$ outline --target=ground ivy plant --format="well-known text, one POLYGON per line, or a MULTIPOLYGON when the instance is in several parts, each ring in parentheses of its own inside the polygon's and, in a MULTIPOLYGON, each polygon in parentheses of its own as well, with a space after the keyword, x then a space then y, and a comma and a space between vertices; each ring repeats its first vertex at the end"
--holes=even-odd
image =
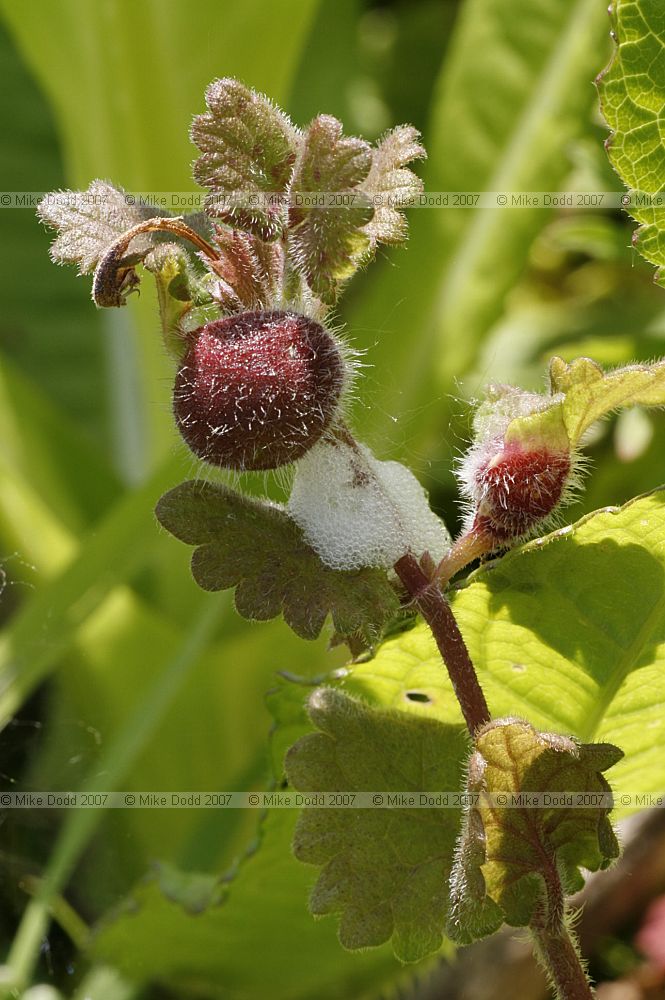
MULTIPOLYGON (((252 620, 281 616, 302 639, 315 639, 330 620, 335 644, 347 643, 351 663, 308 696, 306 732, 287 750, 284 766, 289 785, 300 792, 393 795, 391 808, 313 808, 303 811, 293 840, 296 857, 320 870, 309 901, 313 915, 339 914, 339 940, 350 950, 391 942, 403 962, 416 962, 449 940, 466 944, 505 925, 529 928, 536 950, 560 998, 590 997, 591 989, 577 949, 567 896, 583 883, 582 871, 606 868, 620 852, 608 815, 613 803, 606 773, 629 775, 647 763, 662 734, 662 682, 654 680, 664 636, 665 494, 658 492, 552 532, 567 500, 583 487, 585 434, 597 420, 621 407, 665 405, 665 361, 604 372, 592 359, 552 359, 544 393, 491 384, 475 410, 472 442, 457 468, 466 516, 463 532, 453 541, 412 472, 355 439, 349 403, 364 390, 351 335, 335 324, 335 306, 348 280, 374 257, 379 244, 400 244, 407 236, 403 207, 422 187, 411 165, 426 154, 412 126, 395 127, 376 146, 344 134, 341 122, 323 113, 301 130, 266 97, 229 78, 212 82, 190 135, 199 152, 193 176, 208 192, 203 213, 182 217, 164 216, 105 181, 94 180, 86 192, 55 192, 40 203, 40 219, 57 231, 51 257, 93 275, 93 299, 98 307, 121 307, 140 284, 139 266, 156 280, 164 345, 174 359, 173 413, 180 434, 207 472, 166 492, 156 508, 160 525, 193 549, 192 573, 204 590, 234 589, 237 612, 252 620), (243 474, 278 470, 289 497, 281 505, 243 490, 243 474), (410 809, 407 793, 422 796, 426 808, 410 809), (222 482, 210 478, 211 467, 232 472, 222 482), (456 793, 455 808, 441 808, 443 794, 456 793), (652 688, 632 682, 638 667, 652 688), (465 579, 463 572, 480 558, 482 566, 465 579)), ((609 152, 618 171, 632 188, 655 192, 663 154, 655 103, 639 100, 650 79, 635 72, 664 26, 649 23, 649 4, 617 3, 613 16, 619 51, 600 85, 604 111, 614 132, 609 152)), ((652 209, 640 215, 638 245, 649 259, 662 264, 663 219, 652 209)))

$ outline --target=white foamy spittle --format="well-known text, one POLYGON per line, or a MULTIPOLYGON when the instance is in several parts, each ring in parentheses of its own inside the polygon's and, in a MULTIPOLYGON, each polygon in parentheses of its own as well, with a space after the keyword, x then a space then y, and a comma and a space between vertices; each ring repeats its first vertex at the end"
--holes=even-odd
POLYGON ((393 461, 379 462, 366 446, 326 440, 318 442, 297 464, 294 482, 288 506, 289 513, 303 531, 306 539, 325 564, 336 570, 351 570, 366 567, 392 567, 399 558, 408 552, 420 557, 426 550, 438 562, 448 550, 452 541, 445 525, 430 509, 426 493, 415 477, 405 466, 393 461))

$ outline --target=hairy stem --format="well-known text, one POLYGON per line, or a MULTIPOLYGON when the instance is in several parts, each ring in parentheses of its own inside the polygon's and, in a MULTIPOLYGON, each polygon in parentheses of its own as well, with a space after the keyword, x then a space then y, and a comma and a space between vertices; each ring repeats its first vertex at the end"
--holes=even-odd
POLYGON ((555 858, 548 853, 543 859, 542 870, 546 894, 546 905, 534 914, 530 924, 530 930, 536 955, 548 976, 559 1000, 592 1000, 594 994, 583 966, 575 939, 570 929, 570 921, 567 917, 567 912, 564 891, 555 858))
POLYGON ((466 646, 451 609, 436 580, 431 580, 413 555, 405 555, 399 559, 394 568, 402 583, 414 600, 420 612, 430 628, 447 669, 468 728, 472 737, 477 729, 490 721, 490 713, 466 646))
POLYGON ((559 1000, 592 1000, 594 993, 588 980, 570 933, 563 925, 558 932, 549 931, 531 928, 535 949, 538 956, 552 982, 559 1000))
POLYGON ((443 588, 458 572, 476 559, 490 552, 495 543, 485 532, 473 528, 457 538, 452 547, 443 558, 436 569, 436 575, 443 588))

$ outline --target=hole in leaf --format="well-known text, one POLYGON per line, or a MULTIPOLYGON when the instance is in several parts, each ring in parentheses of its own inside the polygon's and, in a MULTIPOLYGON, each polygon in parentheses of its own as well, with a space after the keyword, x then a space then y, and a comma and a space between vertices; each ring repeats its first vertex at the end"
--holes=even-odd
POLYGON ((417 691, 410 691, 405 693, 405 697, 409 700, 414 702, 423 703, 431 703, 432 699, 426 693, 417 691))

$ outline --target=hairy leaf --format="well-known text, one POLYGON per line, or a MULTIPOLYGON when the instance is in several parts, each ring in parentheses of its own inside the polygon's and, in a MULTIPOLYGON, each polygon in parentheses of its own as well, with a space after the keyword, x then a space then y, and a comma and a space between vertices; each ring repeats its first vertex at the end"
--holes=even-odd
MULTIPOLYGON (((400 976, 398 964, 387 948, 351 955, 342 953, 329 921, 312 921, 304 903, 311 872, 293 858, 290 847, 295 818, 295 810, 271 810, 263 823, 257 845, 241 862, 221 905, 211 906, 193 917, 180 903, 165 896, 156 877, 141 880, 124 909, 103 921, 90 946, 96 960, 112 963, 137 982, 156 978, 181 997, 191 994, 193 984, 204 987, 207 995, 219 996, 219 983, 230 984, 249 1000, 263 1000, 268 996, 281 1000, 337 1000, 341 997, 372 995, 378 988, 390 992, 390 983, 400 976)), ((180 901, 187 881, 200 882, 202 876, 191 872, 184 875, 179 894, 180 901)))
POLYGON ((416 129, 408 125, 397 127, 385 135, 373 152, 372 166, 362 188, 370 197, 377 194, 384 201, 376 207, 372 219, 365 228, 373 248, 377 243, 394 244, 402 243, 408 236, 408 227, 403 213, 399 208, 399 203, 405 203, 423 191, 423 182, 406 165, 414 160, 425 158, 427 153, 419 141, 420 137, 416 129), (387 201, 394 201, 393 206, 387 201))
POLYGON ((567 891, 579 889, 583 883, 579 867, 594 870, 605 868, 620 851, 608 818, 610 789, 602 773, 622 757, 622 752, 610 744, 581 745, 567 737, 536 731, 529 723, 510 718, 492 722, 476 735, 474 751, 469 762, 467 790, 469 795, 464 827, 451 877, 452 909, 450 932, 461 944, 493 932, 504 921, 514 926, 527 926, 536 912, 544 924, 561 918, 561 907, 560 876, 567 891), (555 804, 561 799, 571 807, 528 805, 529 795, 547 793, 555 804), (599 796, 601 804, 578 808, 576 793, 586 793, 593 804, 599 796))
POLYGON ((605 373, 596 363, 587 358, 580 358, 568 364, 560 358, 553 358, 550 365, 551 394, 555 397, 551 406, 539 409, 530 415, 514 419, 508 426, 505 436, 506 443, 533 439, 560 446, 564 441, 571 448, 577 447, 585 432, 597 420, 620 408, 636 405, 651 406, 665 406, 665 361, 641 365, 631 365, 605 373))
POLYGON ((558 357, 551 362, 550 373, 553 392, 564 391, 566 396, 563 405, 563 420, 571 440, 575 445, 585 432, 595 421, 619 408, 636 405, 649 406, 665 406, 665 361, 642 365, 631 365, 605 373, 599 366, 584 357, 567 365, 558 357))
POLYGON ((319 115, 310 125, 304 137, 304 147, 293 178, 291 193, 289 249, 294 262, 314 293, 326 303, 334 302, 338 283, 354 273, 359 258, 369 245, 369 236, 362 228, 372 219, 373 209, 358 187, 367 179, 372 165, 372 149, 363 139, 344 137, 342 124, 331 115, 319 115), (297 193, 304 193, 309 199, 319 192, 325 204, 298 204, 297 193), (338 205, 326 205, 326 194, 338 192, 342 196, 338 205))
POLYGON ((385 573, 376 569, 342 572, 329 569, 303 540, 301 531, 280 506, 244 496, 224 486, 197 482, 187 482, 168 492, 159 502, 156 513, 160 523, 180 540, 198 546, 192 558, 192 572, 197 583, 205 590, 215 591, 236 587, 235 601, 238 612, 247 619, 268 620, 282 614, 295 633, 312 640, 318 636, 329 613, 337 632, 349 637, 362 635, 366 641, 378 637, 385 623, 398 611, 398 598, 385 573))
MULTIPOLYGON (((137 205, 134 198, 106 181, 93 180, 86 191, 79 192, 69 191, 54 192, 45 196, 38 206, 38 215, 41 221, 58 232, 50 250, 51 257, 57 264, 76 264, 80 274, 91 273, 112 243, 130 229, 144 221, 157 215, 157 210, 145 204, 137 205)), ((132 253, 142 253, 153 244, 150 235, 142 235, 133 240, 132 253)))
MULTIPOLYGON (((240 983, 247 1000, 263 1000, 268 995, 278 1000, 339 1000, 339 996, 360 996, 380 990, 390 993, 390 985, 404 975, 389 946, 353 954, 341 951, 332 921, 313 921, 304 902, 311 883, 311 870, 294 859, 291 846, 297 815, 295 808, 270 809, 258 828, 255 843, 234 867, 233 877, 219 867, 184 871, 160 864, 151 877, 140 880, 124 907, 102 921, 91 944, 95 958, 112 963, 139 983, 151 976, 184 996, 192 982, 209 984, 213 994, 218 983, 240 983), (262 961, 256 962, 256 942, 260 940, 262 961), (195 920, 191 918, 192 907, 198 908, 195 920)), ((312 688, 280 680, 278 690, 270 693, 270 705, 275 724, 270 737, 276 782, 283 780, 283 754, 288 744, 312 729, 302 703, 312 688)), ((287 660, 296 670, 304 668, 313 651, 294 636, 287 660)), ((232 742, 247 743, 238 734, 252 717, 251 713, 231 726, 238 727, 234 735, 222 734, 232 742)), ((232 646, 230 653, 247 663, 247 651, 232 646)), ((221 810, 225 817, 218 820, 223 838, 230 811, 221 810)), ((275 643, 275 627, 263 626, 272 633, 268 643, 275 643)), ((248 686, 243 682, 237 692, 244 692, 248 686)), ((229 783, 226 787, 255 787, 229 783)))
MULTIPOLYGON (((339 936, 343 946, 353 949, 379 945, 391 938, 397 957, 406 962, 416 961, 441 947, 448 904, 448 878, 460 821, 457 808, 407 808, 397 805, 393 808, 306 809, 300 816, 293 841, 297 858, 323 868, 311 895, 310 907, 314 915, 341 913, 339 936)), ((379 793, 411 792, 420 805, 420 793, 436 793, 459 788, 465 743, 461 727, 392 711, 381 711, 331 688, 316 690, 309 700, 310 718, 319 731, 302 737, 286 755, 286 769, 290 784, 300 792, 372 792, 379 793)))
POLYGON ((193 164, 194 179, 200 184, 210 189, 211 194, 206 200, 208 210, 230 224, 266 240, 274 240, 282 234, 285 212, 278 200, 270 205, 266 196, 285 193, 291 177, 301 136, 285 115, 268 98, 248 88, 237 80, 226 78, 214 81, 206 91, 207 112, 195 117, 191 130, 191 138, 203 154, 193 164), (227 196, 238 196, 238 204, 228 205, 227 196))
POLYGON ((663 192, 665 172, 665 146, 662 133, 662 116, 665 103, 665 11, 660 0, 615 0, 612 6, 612 24, 616 47, 612 62, 598 80, 602 110, 612 133, 606 144, 611 162, 621 178, 631 191, 629 211, 641 225, 634 237, 634 244, 646 258, 660 268, 665 264, 665 209, 662 198, 649 197, 663 192))

